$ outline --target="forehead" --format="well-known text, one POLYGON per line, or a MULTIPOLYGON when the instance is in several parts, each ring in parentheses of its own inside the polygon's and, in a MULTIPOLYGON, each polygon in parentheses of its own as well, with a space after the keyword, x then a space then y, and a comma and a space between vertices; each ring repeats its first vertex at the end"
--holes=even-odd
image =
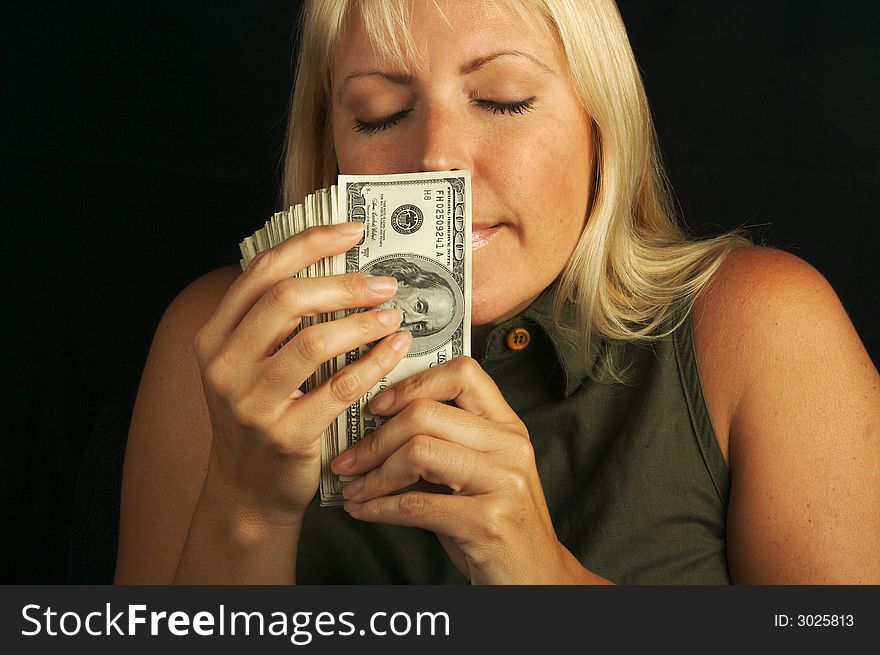
POLYGON ((447 65, 461 65, 490 51, 521 51, 543 61, 548 67, 557 68, 560 62, 561 48, 555 33, 538 9, 534 1, 520 0, 352 0, 348 5, 333 57, 334 79, 354 68, 376 68, 391 69, 411 75, 429 74, 447 65))
POLYGON ((455 303, 454 296, 450 288, 443 287, 432 287, 417 290, 419 296, 426 300, 429 303, 429 307, 436 311, 439 308, 451 308, 455 303))

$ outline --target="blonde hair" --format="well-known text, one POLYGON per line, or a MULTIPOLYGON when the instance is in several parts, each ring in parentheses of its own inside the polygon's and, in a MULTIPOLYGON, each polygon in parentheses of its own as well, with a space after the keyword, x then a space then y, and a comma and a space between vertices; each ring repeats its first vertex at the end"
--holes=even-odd
MULTIPOLYGON (((611 341, 651 341, 663 338, 678 328, 687 317, 695 299, 732 249, 752 243, 742 229, 704 240, 690 239, 677 224, 641 77, 619 12, 613 0, 509 0, 512 8, 531 20, 530 24, 548 29, 562 45, 574 87, 594 127, 594 172, 586 226, 556 288, 554 315, 558 324, 566 302, 576 306, 576 325, 559 325, 573 337, 585 359, 589 356, 591 342, 597 335, 611 341)), ((283 196, 285 204, 299 202, 306 194, 332 183, 338 171, 332 142, 330 70, 338 41, 352 10, 358 11, 376 54, 388 62, 413 61, 414 46, 409 28, 408 0, 307 0, 303 10, 301 39, 286 148, 283 196)), ((591 380, 624 382, 626 372, 617 370, 610 356, 588 361, 591 380)))

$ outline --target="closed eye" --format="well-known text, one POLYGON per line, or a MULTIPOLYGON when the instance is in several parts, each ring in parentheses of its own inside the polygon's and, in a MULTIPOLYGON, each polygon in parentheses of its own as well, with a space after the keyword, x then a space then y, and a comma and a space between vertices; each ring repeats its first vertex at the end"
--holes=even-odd
MULTIPOLYGON (((474 101, 478 106, 494 114, 515 114, 520 115, 527 111, 531 111, 534 107, 535 96, 517 102, 505 103, 482 99, 478 99, 474 101)), ((413 109, 407 109, 374 121, 364 121, 356 118, 354 131, 364 134, 374 134, 399 124, 413 109)))
POLYGON ((363 121, 356 118, 356 124, 353 129, 357 132, 365 134, 373 134, 390 127, 396 125, 412 111, 411 108, 374 121, 363 121))
POLYGON ((522 114, 526 111, 531 111, 534 107, 535 96, 517 102, 509 103, 503 103, 489 100, 479 99, 474 101, 477 105, 495 114, 522 114))

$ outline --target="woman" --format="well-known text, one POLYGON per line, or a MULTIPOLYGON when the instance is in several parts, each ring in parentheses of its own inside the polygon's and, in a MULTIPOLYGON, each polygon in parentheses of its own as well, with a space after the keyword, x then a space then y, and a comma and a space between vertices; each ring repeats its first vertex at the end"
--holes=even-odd
POLYGON ((644 94, 619 15, 612 1, 336 1, 307 2, 288 147, 285 192, 290 203, 342 174, 469 169, 474 189, 473 359, 459 358, 404 381, 372 399, 371 409, 394 418, 332 464, 337 471, 364 480, 347 486, 345 511, 315 508, 322 429, 397 363, 411 343, 398 310, 387 307, 306 329, 274 355, 273 348, 307 313, 387 304, 395 294, 397 280, 382 276, 296 280, 291 277, 311 261, 349 249, 362 234, 357 224, 309 230, 258 258, 245 274, 223 269, 194 282, 170 306, 155 337, 136 404, 126 457, 117 581, 180 582, 817 583, 880 582, 880 479, 876 465, 880 435, 880 379, 833 291, 815 269, 791 255, 751 245, 736 233, 705 242, 688 242, 676 228, 668 208, 644 94), (368 355, 307 396, 297 388, 320 362, 352 347, 381 339, 368 355), (453 493, 391 493, 421 478, 453 488, 453 493))

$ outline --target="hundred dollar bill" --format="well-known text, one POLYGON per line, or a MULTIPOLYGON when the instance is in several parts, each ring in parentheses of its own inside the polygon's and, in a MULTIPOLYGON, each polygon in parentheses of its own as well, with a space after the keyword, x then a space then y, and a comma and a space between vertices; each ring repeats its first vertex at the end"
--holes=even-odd
MULTIPOLYGON (((402 327, 413 334, 412 346, 400 364, 328 427, 322 439, 321 506, 331 506, 343 503, 342 488, 346 482, 330 470, 329 461, 383 424, 387 417, 371 415, 366 406, 370 399, 386 387, 413 374, 461 355, 470 355, 471 291, 471 187, 469 171, 452 171, 373 176, 339 176, 338 185, 309 195, 301 204, 274 215, 260 230, 240 243, 243 270, 258 253, 311 226, 353 221, 366 223, 363 241, 346 253, 320 261, 297 274, 300 278, 356 272, 397 277, 399 283, 397 296, 381 307, 398 307, 403 315, 402 327)), ((302 387, 306 392, 322 383, 342 367, 358 360, 370 349, 369 343, 320 366, 302 387)), ((333 320, 363 309, 304 318, 301 329, 315 322, 333 320)))
MULTIPOLYGON (((410 350, 400 364, 337 420, 336 440, 328 442, 328 460, 381 426, 386 417, 370 414, 367 404, 372 396, 399 380, 461 355, 470 355, 471 295, 471 190, 469 173, 465 171, 392 175, 380 177, 340 176, 338 186, 340 215, 346 220, 365 222, 365 234, 362 243, 345 253, 343 271, 392 276, 398 279, 398 293, 381 307, 397 307, 403 314, 401 328, 410 331, 413 338, 410 350)), ((331 473, 322 477, 321 501, 326 505, 342 502, 342 480, 331 473)), ((363 346, 346 354, 344 364, 350 364, 365 354, 370 346, 363 346)))

